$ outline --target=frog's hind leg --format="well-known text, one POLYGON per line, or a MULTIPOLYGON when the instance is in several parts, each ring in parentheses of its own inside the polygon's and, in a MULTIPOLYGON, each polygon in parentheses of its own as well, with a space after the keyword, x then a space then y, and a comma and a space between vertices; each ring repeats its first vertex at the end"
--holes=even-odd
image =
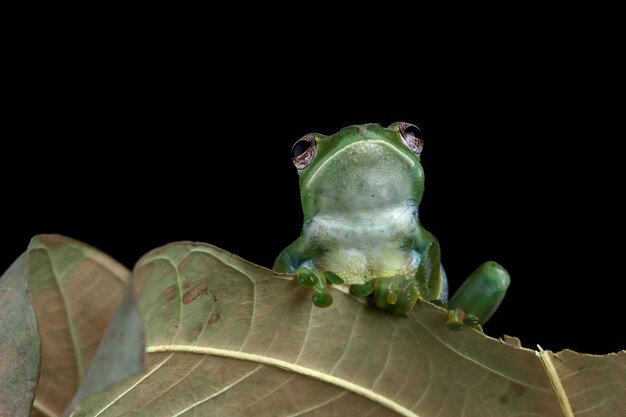
POLYGON ((502 301, 510 283, 509 273, 501 266, 495 262, 490 261, 483 264, 461 285, 449 302, 450 311, 447 326, 454 330, 460 330, 466 325, 477 328, 486 323, 496 310, 502 301))

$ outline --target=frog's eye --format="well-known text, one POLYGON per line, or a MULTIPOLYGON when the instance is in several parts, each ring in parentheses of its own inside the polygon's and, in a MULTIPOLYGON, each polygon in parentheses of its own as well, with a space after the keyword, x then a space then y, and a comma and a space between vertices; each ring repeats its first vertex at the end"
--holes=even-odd
POLYGON ((423 149, 424 141, 418 137, 420 131, 418 127, 412 124, 408 123, 401 123, 397 126, 402 137, 403 141, 411 151, 415 153, 416 155, 420 155, 423 149))
POLYGON ((292 160, 297 169, 300 170, 304 169, 309 166, 315 157, 317 152, 317 147, 315 137, 311 135, 307 135, 299 139, 294 145, 292 149, 292 160))

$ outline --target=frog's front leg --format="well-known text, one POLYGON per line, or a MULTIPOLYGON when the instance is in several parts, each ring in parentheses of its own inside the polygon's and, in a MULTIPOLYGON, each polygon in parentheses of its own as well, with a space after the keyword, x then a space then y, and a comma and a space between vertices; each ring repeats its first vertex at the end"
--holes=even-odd
POLYGON ((434 237, 422 228, 420 236, 420 244, 416 248, 414 254, 419 261, 417 269, 412 276, 396 275, 398 276, 375 278, 371 282, 361 285, 351 285, 351 293, 361 296, 366 296, 373 293, 372 299, 379 308, 389 310, 395 313, 406 317, 420 297, 428 301, 441 300, 445 303, 447 295, 447 291, 444 283, 445 279, 440 262, 440 246, 434 237))
POLYGON ((447 326, 452 329, 458 330, 464 327, 464 324, 479 328, 492 316, 502 301, 510 283, 510 278, 508 272, 501 266, 495 262, 489 261, 481 265, 461 286, 450 300, 449 305, 450 311, 447 326))
POLYGON ((311 247, 306 239, 301 237, 283 250, 276 260, 273 266, 274 271, 286 273, 292 273, 296 275, 296 281, 306 288, 314 289, 312 299, 314 304, 318 307, 329 307, 332 303, 332 298, 329 292, 328 287, 329 283, 336 284, 342 284, 343 280, 333 273, 303 266, 302 264, 315 265, 309 261, 319 255, 315 250, 320 248, 311 247))

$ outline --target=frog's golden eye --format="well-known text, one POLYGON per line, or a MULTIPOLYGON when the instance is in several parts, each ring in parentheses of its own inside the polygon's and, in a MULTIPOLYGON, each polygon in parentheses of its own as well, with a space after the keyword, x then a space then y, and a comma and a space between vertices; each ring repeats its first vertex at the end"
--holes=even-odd
POLYGON ((315 157, 317 152, 317 145, 315 137, 311 135, 307 135, 299 139, 294 145, 292 149, 292 160, 297 169, 300 170, 304 169, 309 166, 315 157))
POLYGON ((399 123, 398 128, 404 142, 409 149, 417 155, 420 155, 423 149, 424 141, 418 137, 420 131, 418 127, 412 124, 408 123, 399 123))

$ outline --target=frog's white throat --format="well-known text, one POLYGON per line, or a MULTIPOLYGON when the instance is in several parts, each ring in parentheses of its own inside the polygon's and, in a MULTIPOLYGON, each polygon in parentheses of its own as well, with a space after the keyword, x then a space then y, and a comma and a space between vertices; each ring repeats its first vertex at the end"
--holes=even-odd
POLYGON ((338 245, 354 247, 373 247, 381 244, 396 243, 404 243, 409 236, 414 236, 418 227, 418 208, 414 201, 407 201, 403 204, 375 210, 362 210, 347 212, 324 212, 316 214, 305 226, 305 231, 309 236, 329 242, 332 241, 338 245))
POLYGON ((310 198, 316 213, 343 213, 365 211, 380 211, 390 208, 394 211, 416 197, 414 193, 416 182, 422 180, 415 177, 414 169, 416 162, 396 147, 383 140, 366 140, 352 143, 339 150, 324 161, 308 179, 304 188, 311 191, 310 198))
POLYGON ((369 140, 365 141, 357 141, 350 144, 337 151, 315 168, 315 171, 310 175, 305 184, 305 188, 310 188, 318 178, 318 174, 323 173, 328 165, 332 165, 338 160, 345 158, 349 160, 358 157, 368 160, 375 161, 380 155, 387 154, 393 154, 397 157, 402 158, 407 165, 411 167, 415 166, 415 161, 405 154, 400 151, 394 146, 383 140, 369 140))

